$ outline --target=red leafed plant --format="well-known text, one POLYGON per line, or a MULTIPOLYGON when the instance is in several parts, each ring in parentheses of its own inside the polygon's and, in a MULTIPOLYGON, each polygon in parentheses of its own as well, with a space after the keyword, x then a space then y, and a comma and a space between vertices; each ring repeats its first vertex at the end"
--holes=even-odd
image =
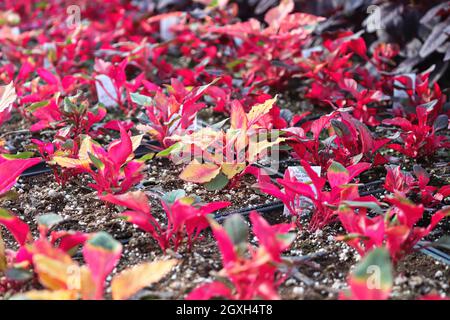
POLYGON ((76 138, 82 134, 94 135, 95 133, 91 131, 94 124, 101 122, 107 113, 105 108, 101 106, 97 106, 94 108, 89 108, 89 103, 87 99, 82 100, 82 92, 80 91, 75 95, 64 98, 62 107, 59 107, 59 102, 57 98, 32 104, 32 105, 26 109, 33 114, 33 116, 39 120, 38 122, 31 126, 30 131, 37 131, 48 128, 64 128, 63 131, 68 131, 65 135, 72 139, 76 138))
POLYGON ((103 120, 106 114, 106 109, 100 105, 90 109, 88 99, 82 100, 82 93, 78 91, 77 95, 66 97, 63 102, 63 106, 59 107, 57 98, 33 104, 28 109, 39 121, 30 127, 30 131, 36 131, 41 130, 46 128, 59 129, 55 134, 52 142, 46 142, 36 139, 32 139, 33 144, 33 148, 37 149, 41 157, 49 164, 53 171, 57 182, 63 185, 72 177, 81 172, 75 168, 67 168, 55 166, 53 160, 54 157, 76 157, 79 151, 79 148, 84 135, 94 137, 98 135, 97 130, 92 127, 103 120))
POLYGON ((205 107, 205 104, 198 102, 205 92, 215 81, 204 86, 193 88, 189 90, 182 83, 172 78, 170 87, 168 85, 169 97, 161 91, 157 91, 153 98, 135 93, 130 96, 134 102, 145 107, 145 119, 141 116, 141 121, 145 122, 137 128, 142 131, 149 134, 151 138, 159 142, 160 146, 156 148, 162 150, 167 148, 171 145, 171 141, 165 138, 176 134, 181 135, 188 133, 193 130, 194 122, 198 111, 205 107))
POLYGON ((248 238, 247 224, 240 216, 236 215, 227 219, 223 227, 211 219, 211 226, 222 256, 223 269, 219 272, 219 276, 224 277, 227 282, 217 281, 201 285, 188 295, 186 299, 203 300, 214 298, 222 298, 238 300, 263 299, 279 299, 277 288, 284 278, 278 272, 278 266, 284 262, 281 255, 290 245, 296 235, 288 232, 292 229, 292 224, 279 224, 271 226, 254 210, 250 215, 253 233, 258 240, 260 246, 254 247, 248 243, 248 238))
MULTIPOLYGON (((39 237, 33 241, 29 226, 24 222, 7 211, 0 209, 0 224, 7 228, 19 244, 18 251, 4 250, 2 239, 0 235, 0 274, 6 272, 5 278, 0 278, 1 284, 6 288, 11 281, 22 282, 31 278, 33 274, 28 272, 33 270, 45 290, 34 290, 18 294, 15 298, 24 299, 52 299, 57 300, 92 299, 97 300, 104 299, 106 278, 116 266, 121 256, 122 250, 122 245, 105 232, 100 232, 89 234, 76 231, 49 231, 63 220, 59 215, 53 214, 38 216, 38 223, 39 237), (85 265, 81 266, 75 261, 71 257, 81 245, 85 265)), ((124 271, 112 278, 111 286, 113 299, 128 299, 139 290, 152 283, 157 281, 170 271, 177 261, 173 260, 142 263, 124 271)))
POLYGON ((430 224, 426 227, 420 227, 415 225, 423 218, 424 208, 422 204, 416 205, 409 200, 399 195, 398 196, 389 198, 389 202, 393 204, 384 215, 378 215, 372 218, 366 215, 366 210, 355 212, 351 204, 344 204, 340 206, 338 213, 341 222, 348 234, 338 238, 345 241, 362 255, 377 247, 386 246, 394 263, 396 263, 406 255, 413 251, 416 243, 429 234, 441 220, 450 215, 450 207, 446 207, 433 214, 430 224))
POLYGON ((373 162, 374 166, 386 163, 386 159, 378 152, 390 139, 375 139, 369 129, 362 123, 346 112, 334 112, 328 115, 325 115, 304 127, 310 135, 305 134, 304 130, 300 128, 289 128, 285 130, 291 134, 291 139, 287 140, 294 150, 294 156, 299 157, 326 168, 332 161, 336 161, 346 166, 352 165, 362 161, 366 161, 373 162), (329 134, 326 136, 322 135, 325 131, 329 134))
MULTIPOLYGON (((201 32, 194 38, 200 38, 205 46, 210 46, 212 52, 229 51, 234 54, 223 63, 220 59, 217 64, 220 69, 224 65, 230 69, 240 72, 246 86, 252 86, 268 84, 274 87, 284 87, 290 78, 301 73, 302 69, 297 66, 303 51, 299 50, 310 38, 315 26, 325 18, 303 13, 291 13, 294 8, 294 0, 282 0, 280 4, 267 12, 264 18, 265 25, 253 18, 243 22, 234 23, 228 22, 217 24, 215 19, 208 20, 195 29, 201 32), (221 41, 217 43, 213 42, 217 35, 221 36, 221 41), (212 41, 207 37, 203 35, 212 35, 212 41)), ((180 42, 187 35, 183 34, 179 38, 180 42)))
POLYGON ((413 172, 417 180, 413 176, 412 174, 401 170, 400 166, 395 166, 391 165, 386 167, 387 171, 384 185, 385 189, 392 193, 399 194, 405 197, 408 195, 420 195, 420 202, 427 207, 434 206, 450 195, 450 190, 448 186, 444 186, 439 189, 436 187, 427 185, 430 181, 430 177, 426 170, 418 165, 413 165, 413 172))
POLYGON ((448 128, 448 117, 444 113, 438 116, 431 126, 428 122, 428 118, 432 111, 424 105, 416 107, 416 119, 411 121, 402 117, 396 117, 392 119, 387 119, 383 120, 383 124, 396 126, 400 127, 399 136, 393 139, 400 139, 400 143, 393 143, 386 146, 412 158, 419 158, 434 155, 438 149, 450 147, 450 142, 445 135, 437 135, 438 131, 448 128))
MULTIPOLYGON (((358 185, 349 183, 362 172, 369 168, 371 164, 365 163, 359 163, 346 168, 337 162, 332 162, 327 171, 327 179, 321 178, 306 161, 300 160, 304 170, 311 180, 311 183, 300 182, 287 169, 283 179, 278 178, 277 182, 283 189, 272 183, 267 175, 258 174, 258 181, 256 185, 262 192, 269 194, 281 200, 285 205, 291 215, 298 218, 305 210, 306 205, 311 204, 313 205, 311 218, 309 222, 309 229, 312 230, 320 229, 329 224, 337 220, 336 210, 342 201, 352 201, 362 205, 366 202, 376 202, 376 198, 372 196, 360 196, 358 190, 358 185), (325 187, 327 180, 330 187, 328 191, 325 187)), ((300 219, 296 221, 300 224, 300 219)))
POLYGON ((394 91, 394 98, 399 101, 394 102, 393 112, 396 117, 405 118, 412 122, 417 121, 421 121, 430 126, 435 122, 439 114, 442 114, 442 110, 446 100, 446 95, 442 93, 438 83, 436 81, 431 88, 430 85, 430 77, 431 71, 428 70, 422 73, 414 75, 412 79, 409 75, 394 77, 394 87, 403 93, 406 94, 407 98, 400 97, 396 97, 394 91), (427 107, 427 118, 423 120, 423 115, 419 115, 416 108, 423 106, 427 107))
POLYGON ((350 109, 354 117, 365 124, 372 126, 380 124, 376 117, 378 112, 377 107, 383 99, 383 86, 385 86, 385 78, 376 72, 373 74, 368 72, 365 68, 359 67, 355 54, 367 62, 373 62, 368 58, 365 41, 362 37, 349 31, 339 31, 331 35, 323 35, 323 47, 316 47, 311 49, 300 64, 307 71, 302 75, 311 83, 305 97, 322 105, 330 105, 339 110, 350 109))
POLYGON ((230 120, 231 124, 229 130, 217 129, 213 126, 204 128, 187 135, 175 135, 169 138, 177 142, 157 155, 162 156, 170 155, 175 163, 187 163, 179 177, 186 181, 205 184, 208 189, 222 189, 230 182, 230 187, 234 186, 240 176, 244 174, 247 167, 269 154, 269 150, 284 141, 278 130, 270 130, 272 118, 268 113, 277 99, 273 98, 265 101, 264 103, 253 106, 249 112, 245 113, 243 106, 237 101, 233 102, 230 120))
MULTIPOLYGON (((19 249, 15 251, 7 249, 2 257, 0 251, 0 265, 3 266, 2 272, 9 270, 10 275, 25 274, 33 264, 33 260, 36 255, 50 255, 53 251, 55 260, 59 253, 75 253, 76 248, 85 242, 89 235, 78 231, 49 231, 53 226, 62 221, 61 217, 55 214, 42 215, 37 218, 38 224, 39 236, 37 239, 33 239, 29 226, 24 222, 5 209, 0 209, 0 224, 6 227, 10 232, 19 245, 19 249)), ((13 276, 9 279, 7 276, 6 280, 15 280, 13 276)))
POLYGON ((156 240, 163 251, 169 248, 173 248, 176 251, 185 240, 189 250, 193 243, 198 240, 202 231, 209 226, 206 216, 231 204, 227 202, 215 202, 206 204, 196 203, 196 199, 189 197, 185 197, 183 192, 179 192, 175 191, 162 198, 161 202, 166 216, 166 220, 164 224, 159 222, 152 214, 148 199, 143 192, 137 191, 119 195, 108 194, 100 197, 103 200, 129 209, 120 214, 129 221, 148 233, 156 240))
POLYGON ((52 164, 56 164, 64 168, 76 169, 80 172, 88 173, 95 182, 88 185, 96 190, 100 195, 104 192, 109 193, 124 193, 137 183, 142 180, 143 176, 142 171, 145 165, 145 158, 137 160, 133 160, 134 154, 134 150, 139 146, 142 136, 130 137, 124 128, 120 125, 120 140, 116 140, 111 143, 106 150, 99 145, 88 136, 84 136, 78 152, 77 158, 73 158, 65 156, 53 156, 50 162, 52 164))

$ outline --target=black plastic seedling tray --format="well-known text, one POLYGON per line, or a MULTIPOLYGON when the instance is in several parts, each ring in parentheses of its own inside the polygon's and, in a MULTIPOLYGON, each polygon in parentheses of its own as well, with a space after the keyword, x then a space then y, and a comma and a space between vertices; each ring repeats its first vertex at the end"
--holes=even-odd
MULTIPOLYGON (((24 171, 20 176, 21 177, 30 177, 37 176, 43 174, 52 172, 52 169, 43 161, 36 165, 24 171)), ((157 144, 152 141, 143 145, 142 145, 137 148, 134 153, 136 158, 139 158, 152 151, 148 146, 148 144, 154 145, 157 144)))

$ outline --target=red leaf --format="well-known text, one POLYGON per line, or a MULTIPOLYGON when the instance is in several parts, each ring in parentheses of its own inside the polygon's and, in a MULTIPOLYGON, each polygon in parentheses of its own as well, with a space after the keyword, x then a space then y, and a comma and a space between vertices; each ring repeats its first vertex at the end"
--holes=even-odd
POLYGON ((193 290, 186 298, 186 300, 208 300, 214 298, 223 298, 232 299, 233 297, 230 288, 223 283, 218 281, 213 281, 215 282, 205 284, 193 290))
POLYGON ((20 175, 24 171, 29 168, 41 162, 41 159, 37 158, 23 159, 15 159, 5 160, 3 157, 0 161, 0 194, 4 193, 11 189, 18 179, 20 175))
POLYGON ((104 232, 98 232, 86 242, 83 248, 83 256, 91 272, 92 280, 95 285, 95 292, 92 299, 99 300, 103 299, 104 289, 106 277, 110 274, 117 264, 120 258, 122 251, 122 245, 111 237, 110 235, 104 232))
POLYGON ((0 224, 4 225, 11 233, 14 237, 20 246, 23 246, 27 240, 31 238, 31 234, 28 225, 5 209, 0 209, 0 224))
POLYGON ((126 161, 133 151, 132 142, 128 134, 124 128, 120 126, 120 136, 121 136, 120 140, 115 140, 117 141, 112 142, 108 149, 108 156, 119 169, 126 161))

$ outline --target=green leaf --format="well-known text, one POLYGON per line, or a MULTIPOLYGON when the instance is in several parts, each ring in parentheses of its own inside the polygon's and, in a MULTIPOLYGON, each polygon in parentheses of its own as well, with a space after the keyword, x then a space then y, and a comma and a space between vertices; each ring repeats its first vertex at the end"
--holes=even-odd
POLYGON ((220 190, 222 189, 228 184, 229 180, 221 171, 219 174, 210 181, 204 185, 207 190, 210 191, 220 190))
POLYGON ((144 155, 140 158, 136 160, 138 161, 145 162, 154 158, 155 157, 155 153, 148 153, 144 155))
POLYGON ((241 64, 245 62, 245 60, 243 59, 236 59, 226 64, 226 66, 228 69, 232 69, 241 64))
POLYGON ((121 246, 119 242, 106 232, 102 231, 96 233, 96 234, 86 242, 95 247, 99 247, 104 249, 107 251, 114 251, 118 250, 121 246))
POLYGON ((165 157, 169 155, 173 152, 177 150, 182 146, 180 142, 176 143, 164 150, 156 154, 158 155, 155 156, 160 157, 165 157))
POLYGON ((9 160, 18 159, 27 159, 33 156, 34 154, 34 152, 29 152, 23 152, 15 154, 2 154, 2 157, 9 160))
POLYGON ((65 113, 70 114, 75 113, 73 112, 77 110, 77 105, 73 103, 70 97, 65 97, 63 103, 63 109, 65 113))
POLYGON ((61 216, 60 216, 56 214, 45 214, 47 215, 43 215, 39 216, 36 218, 39 225, 43 225, 47 227, 47 228, 51 228, 54 225, 64 220, 63 219, 61 216))
POLYGON ((142 106, 150 106, 152 102, 152 98, 138 93, 132 93, 130 94, 132 102, 142 106))
POLYGON ((9 268, 5 273, 6 277, 10 280, 19 281, 25 281, 30 279, 34 276, 33 275, 31 271, 19 268, 9 268))
POLYGON ((383 213, 382 209, 380 207, 377 203, 373 202, 357 201, 342 201, 342 204, 344 204, 350 207, 356 208, 360 207, 365 208, 372 210, 377 213, 383 213))
POLYGON ((235 246, 241 246, 247 244, 249 231, 248 230, 248 226, 246 222, 242 216, 238 214, 234 214, 227 218, 224 223, 224 228, 230 238, 235 246))
POLYGON ((161 197, 161 200, 165 202, 168 206, 176 202, 175 201, 186 196, 186 194, 185 190, 181 189, 176 189, 178 190, 175 190, 168 192, 161 197))
POLYGON ((61 148, 68 149, 72 149, 74 146, 74 141, 71 139, 67 139, 61 146, 63 147, 61 148))
POLYGON ((33 112, 40 108, 47 106, 49 103, 48 99, 43 101, 37 102, 32 104, 26 108, 27 111, 32 113, 33 112))
POLYGON ((104 165, 101 161, 101 160, 96 157, 91 153, 88 152, 89 157, 91 161, 94 165, 94 166, 100 170, 102 170, 104 169, 104 165))
POLYGON ((376 281, 381 286, 377 289, 385 291, 391 288, 393 283, 392 268, 389 252, 386 248, 382 247, 383 248, 377 248, 372 251, 366 255, 364 259, 357 265, 351 274, 351 277, 360 283, 369 285, 370 280, 376 281))

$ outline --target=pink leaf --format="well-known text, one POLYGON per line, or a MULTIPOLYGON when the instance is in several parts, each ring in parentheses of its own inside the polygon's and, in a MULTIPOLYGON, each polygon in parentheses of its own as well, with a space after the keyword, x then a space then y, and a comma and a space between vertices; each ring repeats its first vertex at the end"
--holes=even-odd
POLYGON ((120 140, 115 140, 117 141, 112 142, 108 149, 108 156, 113 162, 117 168, 120 168, 126 161, 133 151, 132 142, 128 134, 124 128, 120 126, 120 140))
POLYGON ((31 238, 31 234, 28 225, 24 222, 12 214, 8 211, 0 208, 0 224, 4 225, 11 233, 14 237, 20 246, 23 246, 27 240, 31 238))
POLYGON ((105 232, 98 232, 88 240, 83 248, 83 256, 91 272, 93 282, 95 286, 95 293, 92 299, 99 300, 103 299, 104 290, 106 277, 110 274, 117 264, 120 258, 122 251, 122 245, 105 232))
POLYGON ((29 168, 41 162, 41 159, 37 158, 23 159, 12 159, 8 160, 3 157, 0 161, 0 194, 4 193, 11 189, 18 179, 20 175, 24 171, 29 168))
POLYGON ((218 281, 214 282, 205 284, 193 290, 186 298, 186 300, 208 300, 214 298, 222 298, 233 299, 230 288, 223 283, 218 281))

